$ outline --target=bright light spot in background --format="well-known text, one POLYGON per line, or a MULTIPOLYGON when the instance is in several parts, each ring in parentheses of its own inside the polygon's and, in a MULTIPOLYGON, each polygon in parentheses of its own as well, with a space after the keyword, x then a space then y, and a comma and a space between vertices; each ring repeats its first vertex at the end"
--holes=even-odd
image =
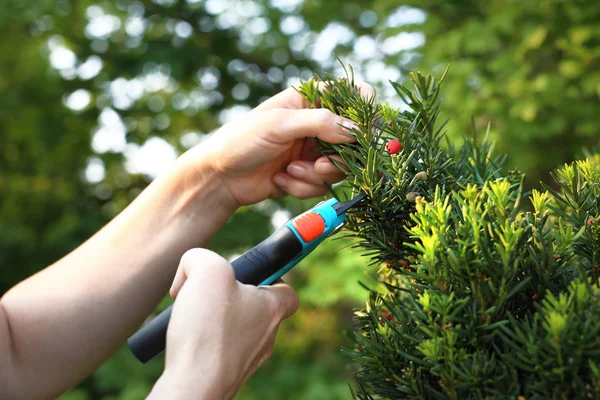
POLYGON ((248 85, 244 83, 237 83, 232 89, 232 96, 235 100, 239 101, 243 101, 247 99, 250 94, 250 89, 248 85))
POLYGON ((270 221, 273 228, 274 229, 276 229, 280 227, 291 219, 291 214, 289 211, 280 209, 274 212, 271 217, 271 221, 270 221))
POLYGON ((296 53, 305 54, 311 54, 308 50, 310 44, 316 41, 317 36, 314 32, 308 31, 304 31, 292 36, 291 35, 289 42, 289 46, 292 51, 296 53))
POLYGON ((145 94, 144 83, 138 77, 131 80, 128 80, 124 78, 117 78, 108 85, 106 91, 108 95, 112 98, 112 102, 115 108, 122 109, 128 109, 138 100, 145 94))
POLYGON ((304 1, 305 0, 270 0, 270 2, 271 6, 277 8, 283 12, 290 13, 297 11, 304 1))
POLYGON ((209 91, 216 89, 218 87, 221 76, 220 72, 217 68, 211 67, 205 67, 198 70, 196 76, 201 85, 204 90, 209 91))
POLYGON ((271 82, 278 83, 282 81, 283 81, 284 75, 283 71, 279 68, 275 67, 273 67, 268 70, 268 78, 271 82))
POLYGON ((332 54, 336 46, 342 44, 348 44, 354 37, 354 33, 347 26, 337 22, 333 22, 328 24, 324 30, 319 35, 312 49, 312 58, 318 61, 323 62, 330 61, 332 58, 332 54))
POLYGON ((50 63, 54 68, 60 70, 65 69, 72 68, 76 65, 77 59, 75 53, 68 49, 64 47, 60 46, 56 46, 51 52, 49 57, 50 63))
POLYGON ((144 76, 135 78, 130 80, 120 77, 111 82, 105 88, 105 93, 110 96, 114 107, 123 110, 131 108, 136 101, 142 98, 143 94, 164 91, 171 93, 175 91, 176 87, 174 82, 168 74, 168 68, 163 65, 159 66, 155 65, 149 67, 144 76))
POLYGON ((101 182, 105 177, 105 166, 103 162, 100 158, 96 157, 92 157, 88 159, 88 163, 84 172, 84 176, 87 182, 94 184, 101 182))
POLYGON ((174 90, 174 84, 169 76, 161 71, 157 70, 147 74, 144 77, 144 82, 143 80, 145 90, 149 92, 156 92, 161 90, 172 91, 174 90))
POLYGON ((113 15, 102 15, 91 18, 86 27, 85 30, 86 35, 90 38, 104 39, 108 39, 114 32, 120 28, 121 22, 119 18, 113 15))
POLYGON ((382 49, 386 54, 393 55, 406 50, 412 50, 416 48, 421 47, 425 42, 425 35, 420 32, 402 32, 397 35, 386 39, 382 44, 382 49))
POLYGON ((244 32, 249 32, 253 35, 257 36, 265 33, 271 28, 270 21, 265 18, 252 18, 245 26, 244 32))
POLYGON ((280 28, 282 32, 286 35, 293 35, 299 33, 303 29, 305 25, 305 21, 299 16, 294 15, 292 16, 287 16, 281 20, 280 24, 280 28))
POLYGON ((164 140, 157 137, 152 137, 140 147, 130 143, 125 151, 126 162, 125 166, 128 172, 134 174, 144 174, 154 178, 167 171, 176 159, 177 155, 173 147, 164 140))
POLYGON ((152 0, 156 3, 162 6, 168 7, 172 6, 175 2, 175 0, 152 0))
POLYGON ((401 6, 391 13, 387 18, 384 25, 387 27, 400 27, 405 25, 416 24, 423 24, 427 18, 427 14, 423 11, 417 8, 406 6, 401 6))
POLYGON ((221 124, 224 124, 228 122, 238 118, 249 112, 252 109, 247 105, 237 105, 230 108, 222 110, 219 114, 218 119, 221 124))
POLYGON ((234 0, 230 0, 230 4, 235 6, 235 8, 240 14, 250 18, 259 16, 264 14, 264 7, 257 2, 253 0, 247 1, 234 0))
POLYGON ((110 108, 104 108, 98 119, 100 125, 95 132, 92 139, 92 148, 97 153, 105 153, 110 151, 116 153, 123 152, 127 145, 125 136, 126 132, 126 127, 118 114, 110 108))
POLYGON ((190 104, 191 102, 189 98, 184 92, 180 91, 173 95, 172 100, 171 102, 174 109, 179 110, 183 110, 187 108, 190 104))
POLYGON ((86 108, 90 103, 91 99, 91 95, 89 91, 82 89, 78 89, 72 93, 65 99, 63 99, 63 103, 69 108, 75 111, 80 111, 86 108))
POLYGON ((254 37, 248 37, 248 33, 253 34, 255 31, 257 36, 267 31, 270 27, 270 22, 263 18, 258 18, 263 14, 264 10, 262 6, 254 1, 248 0, 208 0, 205 4, 205 8, 208 13, 217 16, 216 21, 217 27, 221 29, 228 29, 235 27, 241 34, 240 41, 252 41, 254 37))
POLYGON ((400 73, 396 67, 388 66, 383 62, 378 60, 374 60, 370 62, 367 62, 365 66, 366 76, 366 82, 372 82, 383 81, 381 82, 396 81, 400 79, 400 73))
POLYGON ((93 6, 89 6, 86 10, 86 17, 89 19, 97 18, 105 14, 103 10, 100 6, 96 5, 91 5, 93 6))
POLYGON ((226 30, 231 28, 234 26, 242 25, 243 17, 236 12, 224 12, 220 13, 216 19, 216 26, 222 30, 226 30))
POLYGON ((102 70, 103 64, 102 59, 95 55, 88 57, 88 59, 78 67, 77 73, 80 79, 87 80, 91 79, 98 75, 98 73, 102 70))
POLYGON ((199 90, 194 90, 190 92, 189 96, 190 104, 191 109, 196 110, 200 110, 205 109, 211 106, 216 99, 211 96, 213 94, 207 94, 198 89, 199 90))
POLYGON ((192 27, 188 22, 184 21, 179 21, 175 26, 175 31, 176 35, 182 38, 186 39, 192 36, 193 31, 192 27))
POLYGON ((370 36, 361 36, 355 41, 354 46, 354 53, 359 59, 365 60, 373 58, 377 53, 378 43, 370 36))
POLYGON ((138 37, 142 35, 145 31, 146 27, 146 23, 144 19, 139 16, 136 16, 128 18, 125 24, 125 30, 127 34, 134 37, 138 37))
POLYGON ((227 2, 226 2, 222 0, 206 0, 204 7, 207 13, 214 15, 220 14, 224 12, 226 10, 227 2))

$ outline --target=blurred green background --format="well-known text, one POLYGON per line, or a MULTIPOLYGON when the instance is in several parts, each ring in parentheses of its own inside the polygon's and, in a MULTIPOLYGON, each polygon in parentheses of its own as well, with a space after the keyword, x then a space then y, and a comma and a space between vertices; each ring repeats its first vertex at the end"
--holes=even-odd
MULTIPOLYGON (((0 256, 0 293, 69 252, 122 210, 155 176, 167 169, 177 155, 198 143, 225 122, 256 105, 265 98, 317 72, 342 73, 335 56, 353 65, 359 78, 377 86, 379 98, 402 106, 386 81, 405 81, 407 72, 418 69, 439 75, 449 63, 451 69, 443 90, 442 116, 451 118, 447 128, 454 139, 470 132, 471 115, 480 133, 489 126, 499 152, 508 154, 508 165, 528 172, 530 186, 547 177, 548 170, 580 155, 583 148, 598 145, 600 102, 600 1, 546 0, 404 0, 162 0, 144 1, 0 0, 0 256)), ((299 313, 282 325, 273 357, 245 386, 237 399, 348 399, 352 365, 339 351, 351 326, 352 309, 361 305, 367 296, 358 281, 369 283, 365 259, 347 249, 345 241, 328 241, 287 277, 298 290, 302 304, 299 313)), ((82 384, 60 399, 143 399, 162 370, 162 359, 141 367, 124 347, 82 384)), ((259 241, 290 216, 312 206, 316 201, 283 199, 241 209, 214 240, 210 248, 232 257, 259 241)))

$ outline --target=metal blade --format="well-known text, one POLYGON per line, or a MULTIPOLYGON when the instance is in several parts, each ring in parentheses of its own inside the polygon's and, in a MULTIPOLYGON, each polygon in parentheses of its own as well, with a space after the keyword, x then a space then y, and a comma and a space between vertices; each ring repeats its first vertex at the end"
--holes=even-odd
POLYGON ((334 207, 336 211, 337 215, 341 215, 354 206, 366 197, 366 193, 361 193, 355 197, 347 202, 345 203, 337 203, 334 207))

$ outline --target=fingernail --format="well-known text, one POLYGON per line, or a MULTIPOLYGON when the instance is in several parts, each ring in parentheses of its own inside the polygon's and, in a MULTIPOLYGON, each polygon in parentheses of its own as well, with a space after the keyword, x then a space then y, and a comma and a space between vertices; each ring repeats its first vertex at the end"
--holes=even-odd
POLYGON ((353 121, 345 118, 342 118, 340 123, 338 124, 345 128, 348 132, 346 133, 352 133, 352 130, 357 128, 357 124, 353 121))
POLYGON ((322 162, 315 165, 315 169, 319 174, 324 175, 335 173, 339 171, 334 165, 329 162, 322 162))
POLYGON ((306 175, 306 169, 302 166, 298 165, 290 164, 287 169, 287 171, 290 175, 295 177, 298 178, 304 178, 306 175))
POLYGON ((278 186, 285 186, 285 185, 287 181, 282 175, 275 175, 273 178, 273 182, 278 186))

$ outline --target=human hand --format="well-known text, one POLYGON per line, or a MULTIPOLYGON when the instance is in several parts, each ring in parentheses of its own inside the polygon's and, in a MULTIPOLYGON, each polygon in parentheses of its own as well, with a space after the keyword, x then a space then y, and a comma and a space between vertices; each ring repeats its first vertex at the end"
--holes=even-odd
MULTIPOLYGON (((344 174, 326 157, 320 156, 314 152, 316 145, 310 138, 317 138, 330 143, 345 143, 355 141, 349 133, 354 125, 353 121, 338 116, 326 109, 309 109, 307 103, 294 88, 289 88, 264 102, 242 118, 226 124, 200 145, 191 150, 185 156, 199 171, 216 173, 222 184, 223 189, 228 191, 236 206, 252 204, 270 197, 278 197, 287 193, 299 198, 309 198, 325 194, 327 189, 322 182, 334 183, 344 178, 344 174)), ((375 90, 369 84, 359 84, 358 88, 363 96, 374 96, 375 90)))
POLYGON ((294 313, 298 307, 298 297, 292 288, 282 282, 271 286, 257 287, 236 282, 232 266, 224 259, 211 251, 200 249, 194 249, 184 253, 171 288, 171 295, 176 298, 167 333, 166 360, 164 372, 151 393, 150 398, 176 398, 231 399, 242 385, 270 356, 280 322, 294 313))

